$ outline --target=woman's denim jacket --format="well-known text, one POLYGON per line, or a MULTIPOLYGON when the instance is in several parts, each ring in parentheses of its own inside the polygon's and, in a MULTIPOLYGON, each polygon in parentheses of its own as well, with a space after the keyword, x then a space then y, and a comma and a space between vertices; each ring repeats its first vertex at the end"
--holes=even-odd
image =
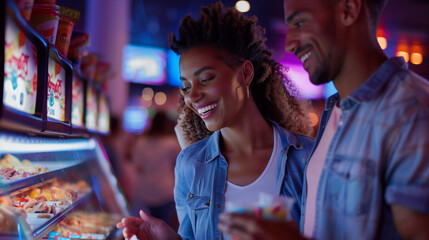
MULTIPOLYGON (((218 230, 217 226, 219 222, 219 214, 224 210, 224 197, 227 175, 227 170, 228 164, 224 157, 221 153, 219 143, 220 131, 216 131, 210 136, 182 150, 177 159, 175 170, 175 186, 174 191, 177 213, 180 225, 178 233, 185 239, 221 239, 222 233, 218 230)), ((280 163, 282 167, 278 169, 278 176, 277 187, 279 195, 293 197, 296 201, 291 212, 292 218, 298 223, 300 222, 301 208, 301 198, 304 168, 308 160, 313 144, 313 139, 310 137, 290 132, 272 122, 273 126, 280 132, 282 148, 280 163)))

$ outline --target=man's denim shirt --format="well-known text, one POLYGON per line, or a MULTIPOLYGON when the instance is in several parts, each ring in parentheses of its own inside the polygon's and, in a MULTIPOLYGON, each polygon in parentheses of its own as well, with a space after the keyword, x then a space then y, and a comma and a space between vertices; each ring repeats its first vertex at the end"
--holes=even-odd
MULTIPOLYGON (((221 152, 219 144, 220 131, 216 131, 210 136, 182 150, 177 159, 175 170, 175 176, 176 182, 174 191, 177 213, 180 225, 178 231, 183 239, 196 239, 200 240, 221 239, 222 234, 217 227, 219 220, 219 214, 224 210, 224 197, 227 175, 227 170, 228 164, 221 152)), ((294 134, 280 127, 272 121, 273 126, 280 132, 282 148, 280 164, 284 167, 278 169, 278 177, 277 187, 279 195, 291 197, 297 200, 291 212, 293 218, 299 223, 300 214, 300 201, 301 197, 304 166, 308 160, 314 142, 312 138, 298 134, 294 134)))
MULTIPOLYGON (((428 81, 408 70, 407 65, 402 58, 393 58, 388 60, 362 85, 349 96, 340 101, 341 115, 336 132, 329 147, 317 192, 315 229, 312 236, 316 239, 400 239, 393 220, 390 204, 398 204, 422 213, 429 213, 429 86, 428 81)), ((327 100, 326 109, 322 114, 320 126, 314 149, 319 142, 333 108, 339 98, 337 93, 327 100)), ((305 205, 306 190, 304 186, 302 200, 305 205)), ((301 218, 301 232, 303 228, 303 218, 301 218)), ((300 216, 305 216, 303 210, 300 216)))

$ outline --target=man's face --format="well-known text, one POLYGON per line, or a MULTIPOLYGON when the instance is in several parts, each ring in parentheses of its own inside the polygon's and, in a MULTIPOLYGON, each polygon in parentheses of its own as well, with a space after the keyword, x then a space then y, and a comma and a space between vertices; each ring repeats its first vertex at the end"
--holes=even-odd
POLYGON ((335 20, 335 5, 329 6, 321 0, 285 0, 284 5, 285 17, 286 23, 289 27, 286 40, 286 51, 295 54, 303 63, 304 68, 309 74, 311 82, 317 85, 326 83, 334 79, 335 71, 334 60, 337 41, 336 36, 337 34, 335 20))

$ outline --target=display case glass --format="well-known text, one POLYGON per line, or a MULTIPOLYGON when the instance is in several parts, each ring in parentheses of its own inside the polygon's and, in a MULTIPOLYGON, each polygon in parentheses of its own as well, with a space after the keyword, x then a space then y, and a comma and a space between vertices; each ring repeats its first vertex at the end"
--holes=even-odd
POLYGON ((115 177, 114 177, 102 146, 97 138, 56 139, 54 138, 29 136, 5 132, 0 132, 0 179, 2 187, 0 191, 0 239, 16 238, 35 239, 49 238, 53 239, 57 236, 69 238, 102 239, 120 237, 120 233, 115 228, 115 223, 119 221, 121 217, 128 215, 125 199, 119 190, 115 177), (2 219, 8 219, 7 223, 2 223, 2 219))

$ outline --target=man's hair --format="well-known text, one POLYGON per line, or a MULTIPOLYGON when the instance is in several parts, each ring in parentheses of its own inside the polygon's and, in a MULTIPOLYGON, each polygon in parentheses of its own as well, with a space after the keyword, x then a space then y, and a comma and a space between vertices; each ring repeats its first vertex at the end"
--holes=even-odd
MULTIPOLYGON (((275 121, 281 126, 291 131, 304 134, 309 134, 311 130, 308 124, 308 119, 301 104, 294 96, 296 92, 290 80, 286 78, 283 67, 272 58, 272 54, 265 44, 265 30, 258 24, 255 16, 247 17, 233 8, 224 8, 220 2, 215 4, 201 8, 201 15, 199 19, 194 19, 189 15, 184 17, 179 28, 179 40, 174 33, 169 35, 170 48, 177 54, 181 54, 194 47, 201 46, 214 46, 229 53, 231 59, 225 59, 226 64, 234 68, 245 60, 249 60, 254 65, 254 78, 249 88, 259 110, 264 118, 275 121)), ((185 117, 182 126, 185 136, 189 141, 194 142, 203 139, 211 134, 200 117, 185 105, 183 96, 180 96, 178 110, 179 116, 185 117)))
POLYGON ((376 29, 377 28, 379 19, 380 19, 381 13, 383 9, 385 4, 386 4, 387 0, 366 0, 370 16, 372 27, 373 25, 376 29))
MULTIPOLYGON (((384 7, 384 6, 388 0, 365 0, 366 2, 367 7, 369 11, 369 14, 371 27, 373 27, 377 28, 379 19, 380 19, 381 13, 384 7)), ((341 0, 329 0, 331 1, 327 1, 327 3, 331 4, 339 2, 341 0)), ((327 0, 321 0, 322 2, 327 0)))

